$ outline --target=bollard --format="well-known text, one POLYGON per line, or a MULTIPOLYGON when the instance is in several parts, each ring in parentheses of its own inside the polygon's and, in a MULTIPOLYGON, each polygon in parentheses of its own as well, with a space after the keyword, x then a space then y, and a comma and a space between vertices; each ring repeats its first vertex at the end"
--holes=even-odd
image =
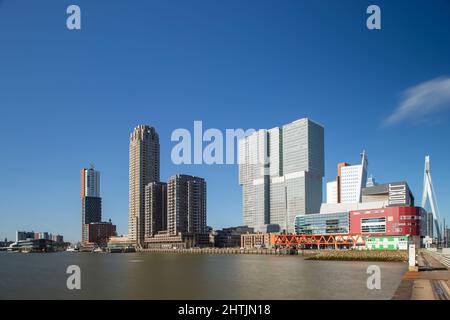
POLYGON ((416 265, 416 253, 415 246, 414 244, 410 244, 408 253, 409 255, 409 271, 417 272, 418 271, 418 267, 416 265))

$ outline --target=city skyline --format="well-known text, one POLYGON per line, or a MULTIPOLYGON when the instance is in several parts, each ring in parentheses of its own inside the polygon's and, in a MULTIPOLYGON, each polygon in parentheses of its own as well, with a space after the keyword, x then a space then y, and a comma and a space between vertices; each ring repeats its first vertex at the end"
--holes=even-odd
POLYGON ((365 29, 366 5, 351 3, 298 3, 288 0, 284 6, 273 6, 273 2, 259 3, 256 12, 254 3, 200 2, 198 7, 187 4, 137 4, 131 8, 123 4, 113 4, 107 9, 96 3, 80 0, 79 4, 86 13, 86 22, 79 33, 67 31, 64 24, 65 7, 55 1, 44 3, 30 2, 26 11, 13 1, 0 2, 0 40, 4 45, 1 51, 0 134, 2 178, 0 208, 0 238, 14 239, 16 230, 42 230, 63 234, 67 241, 77 241, 80 235, 79 169, 93 162, 102 174, 102 212, 117 225, 119 234, 128 234, 128 134, 136 125, 147 123, 155 127, 161 139, 161 181, 167 181, 172 174, 181 173, 204 177, 208 184, 208 225, 219 228, 243 224, 242 217, 241 188, 237 182, 238 165, 176 165, 171 162, 170 151, 174 144, 170 139, 171 133, 178 128, 192 129, 194 120, 202 120, 205 128, 272 128, 308 116, 325 127, 325 174, 323 185, 336 179, 336 164, 341 162, 358 163, 360 151, 365 150, 370 156, 369 176, 373 175, 377 182, 407 181, 416 199, 420 199, 423 180, 423 160, 428 153, 431 157, 431 168, 442 217, 449 221, 450 200, 445 196, 450 190, 449 153, 442 138, 450 135, 448 91, 450 44, 446 39, 450 28, 449 2, 426 3, 414 1, 406 5, 394 2, 378 1, 384 13, 382 30, 372 32, 365 29), (427 97, 430 93, 443 96, 444 106, 424 108, 416 97, 427 97), (413 51, 414 59, 408 59, 413 51))
MULTIPOLYGON (((134 156, 133 145, 134 140, 138 137, 142 140, 142 138, 152 136, 152 141, 156 138, 156 144, 150 141, 147 141, 149 146, 155 150, 154 147, 157 146, 157 158, 153 159, 152 163, 154 164, 153 169, 156 169, 154 175, 153 172, 151 181, 144 185, 144 189, 142 193, 144 205, 143 215, 145 223, 144 225, 143 232, 144 237, 155 235, 158 231, 165 231, 171 233, 168 226, 168 221, 163 222, 159 220, 160 227, 155 230, 149 231, 153 229, 148 224, 151 220, 154 225, 154 223, 151 219, 153 218, 153 212, 147 208, 148 204, 147 200, 149 191, 157 186, 159 188, 164 187, 164 193, 165 197, 161 195, 161 191, 159 191, 158 197, 164 199, 167 195, 167 189, 168 183, 162 182, 159 181, 159 172, 160 168, 159 155, 159 136, 155 128, 147 125, 137 125, 134 129, 130 136, 130 180, 133 175, 132 164, 134 156)), ((81 184, 81 189, 80 194, 82 202, 82 214, 84 211, 84 203, 86 198, 96 198, 100 199, 100 209, 99 218, 93 220, 101 220, 101 208, 100 185, 100 171, 94 170, 94 166, 92 163, 90 169, 84 168, 80 170, 81 184)), ((258 141, 257 145, 266 144, 268 145, 264 148, 264 152, 268 152, 269 149, 274 147, 274 143, 270 144, 269 134, 273 135, 275 129, 279 130, 280 141, 283 141, 282 134, 284 128, 298 124, 302 124, 306 121, 307 124, 311 124, 321 128, 322 132, 321 134, 323 137, 323 127, 307 118, 301 118, 303 119, 298 119, 282 126, 270 129, 259 129, 253 133, 238 141, 244 142, 253 136, 254 137, 258 137, 262 134, 267 136, 267 138, 263 138, 264 142, 258 141)), ((361 166, 360 172, 361 176, 357 181, 364 184, 360 187, 365 187, 365 182, 370 183, 374 183, 374 176, 367 177, 367 164, 368 162, 366 153, 364 150, 360 155, 362 164, 353 165, 343 162, 339 163, 337 167, 341 169, 344 168, 349 169, 353 167, 356 169, 361 166)), ((275 158, 278 164, 274 166, 270 165, 266 168, 264 165, 264 168, 269 170, 263 170, 262 173, 268 174, 269 178, 273 176, 276 180, 280 178, 278 175, 284 172, 284 163, 277 156, 276 158, 275 158)), ((328 203, 328 190, 335 194, 335 191, 328 188, 328 184, 332 183, 337 181, 330 181, 326 183, 322 183, 322 203, 328 203)), ((181 178, 193 178, 195 183, 195 179, 200 179, 204 182, 203 178, 177 173, 179 174, 172 175, 167 179, 169 182, 169 186, 171 181, 175 181, 181 178)), ((296 211, 295 212, 289 213, 288 216, 296 217, 304 215, 304 213, 300 213, 296 211)), ((310 162, 308 166, 317 167, 318 163, 307 159, 303 161, 310 162)), ((245 208, 242 206, 242 218, 243 222, 242 225, 245 225, 245 208)), ((281 145, 277 145, 277 151, 282 152, 279 154, 284 154, 284 149, 281 145)), ((250 222, 249 227, 256 227, 256 231, 263 224, 251 224, 250 222)), ((238 143, 235 151, 238 155, 239 159, 239 143, 238 143)), ((291 154, 292 161, 291 162, 295 160, 298 155, 291 154)), ((251 162, 248 156, 244 156, 245 160, 241 159, 245 162, 247 161, 251 162)), ((270 198, 269 202, 273 201, 273 196, 270 191, 270 198)), ((205 224, 204 228, 206 231, 206 210, 204 220, 205 224)), ((170 220, 169 211, 166 206, 168 217, 165 218, 170 220)), ((314 211, 308 213, 320 214, 318 210, 314 211)), ((293 142, 298 140, 298 137, 293 137, 293 142)), ((293 233, 294 229, 292 224, 292 230, 288 230, 293 233)), ((344 202, 352 203, 355 201, 345 201, 344 202)), ((295 129, 299 130, 300 128, 293 127, 295 132, 295 129)), ((167 205, 160 202, 158 205, 167 205)), ((224 227, 231 227, 231 225, 227 225, 224 227)), ((251 161, 256 161, 252 157, 251 161)), ((302 165, 297 163, 295 166, 302 165)), ((268 216, 272 217, 271 212, 268 216)), ((284 229, 281 226, 280 231, 284 229)), ((142 151, 141 147, 137 148, 142 151)), ((132 198, 130 194, 130 202, 132 198)), ((102 222, 100 223, 106 224, 106 222, 102 222)), ((83 230, 81 234, 85 234, 83 230)), ((257 170, 262 169, 258 167, 257 170)), ((131 193, 131 184, 130 186, 130 191, 131 193)), ((355 190, 350 193, 356 192, 355 190)), ((279 157, 283 159, 283 156, 279 157)), ((155 170, 149 170, 152 172, 155 170)), ((284 178, 282 174, 281 178, 284 178)), ((292 222, 297 218, 294 218, 292 222)), ((82 231, 83 229, 83 223, 82 225, 82 231)), ((123 235, 129 235, 128 233, 123 235)), ((72 242, 78 242, 77 240, 72 242)), ((82 220, 83 222, 83 215, 82 220)))

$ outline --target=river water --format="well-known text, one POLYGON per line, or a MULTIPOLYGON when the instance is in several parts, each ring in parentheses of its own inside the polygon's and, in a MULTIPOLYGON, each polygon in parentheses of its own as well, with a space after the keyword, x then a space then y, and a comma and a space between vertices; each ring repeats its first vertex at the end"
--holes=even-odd
POLYGON ((390 299, 398 286, 407 267, 405 263, 309 261, 300 256, 247 255, 134 253, 122 254, 88 253, 71 253, 25 254, 0 252, 0 299, 390 299), (81 290, 68 290, 66 283, 70 275, 65 272, 69 265, 78 265, 81 271, 81 290), (369 265, 379 265, 381 272, 381 289, 367 289, 367 269, 369 265))

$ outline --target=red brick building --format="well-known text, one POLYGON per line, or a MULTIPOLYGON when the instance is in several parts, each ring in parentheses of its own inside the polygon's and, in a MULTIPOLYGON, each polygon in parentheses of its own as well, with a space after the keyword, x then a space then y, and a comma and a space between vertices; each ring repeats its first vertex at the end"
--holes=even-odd
POLYGON ((86 225, 88 233, 88 243, 100 245, 106 245, 110 237, 115 236, 116 234, 116 226, 110 222, 94 222, 86 225))

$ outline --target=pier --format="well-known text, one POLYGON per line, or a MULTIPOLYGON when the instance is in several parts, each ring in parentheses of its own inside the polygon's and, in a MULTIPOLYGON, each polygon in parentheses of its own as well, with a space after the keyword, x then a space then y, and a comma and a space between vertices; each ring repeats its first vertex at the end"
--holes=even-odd
POLYGON ((392 262, 406 262, 408 256, 406 251, 400 250, 345 250, 323 249, 299 249, 292 247, 282 247, 277 249, 275 248, 200 248, 178 249, 172 249, 150 248, 140 250, 140 252, 157 253, 190 254, 242 254, 265 255, 293 255, 302 256, 309 260, 349 261, 369 261, 392 262))

